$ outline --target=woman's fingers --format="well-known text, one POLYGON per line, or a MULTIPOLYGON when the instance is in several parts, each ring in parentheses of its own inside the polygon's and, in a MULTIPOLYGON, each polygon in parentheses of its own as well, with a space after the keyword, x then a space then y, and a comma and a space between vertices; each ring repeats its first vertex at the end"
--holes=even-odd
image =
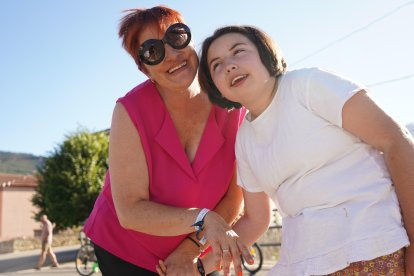
POLYGON ((222 254, 220 243, 219 243, 215 241, 211 241, 210 244, 210 245, 212 249, 212 253, 214 257, 213 256, 214 262, 215 267, 218 271, 221 266, 222 254))
POLYGON ((230 248, 228 248, 222 247, 222 259, 223 269, 224 275, 229 275, 230 271, 230 265, 232 261, 232 254, 230 248))
POLYGON ((232 252, 231 250, 232 255, 232 259, 235 273, 237 275, 242 275, 242 264, 240 256, 241 255, 241 251, 239 250, 238 243, 238 239, 236 239, 236 246, 234 247, 232 247, 232 252))
POLYGON ((254 262, 253 256, 252 256, 250 251, 248 247, 243 244, 238 238, 236 241, 237 242, 238 250, 237 249, 238 256, 234 255, 233 262, 235 273, 237 276, 241 276, 242 274, 242 258, 249 264, 253 264, 254 262), (243 257, 241 258, 240 259, 240 254, 243 257))
MULTIPOLYGON (((234 270, 237 275, 242 275, 242 269, 241 254, 247 259, 249 263, 252 263, 253 259, 248 249, 239 239, 235 232, 229 234, 228 238, 225 242, 217 243, 213 246, 213 250, 217 250, 217 248, 220 248, 220 251, 214 251, 214 254, 221 257, 221 262, 224 275, 228 275, 230 272, 231 263, 233 262, 234 270)), ((218 262, 217 256, 215 261, 218 262)))
POLYGON ((161 269, 165 272, 166 272, 166 267, 164 261, 160 260, 159 259, 159 264, 161 269))
POLYGON ((158 275, 162 276, 166 276, 165 272, 161 269, 159 265, 156 265, 156 270, 158 274, 158 275))
POLYGON ((240 249, 241 254, 245 261, 249 264, 253 264, 254 262, 253 256, 252 256, 250 251, 248 247, 243 244, 242 242, 238 241, 237 240, 239 251, 240 249))
POLYGON ((212 252, 214 256, 214 261, 217 269, 220 269, 220 262, 222 265, 224 275, 229 275, 231 262, 233 263, 236 275, 242 275, 242 264, 240 256, 241 256, 245 259, 247 263, 253 263, 253 258, 250 254, 249 249, 240 240, 236 232, 233 231, 219 215, 211 211, 205 216, 205 227, 204 232, 208 241, 212 248, 212 252))
POLYGON ((159 275, 162 276, 166 276, 166 267, 163 261, 161 260, 159 260, 159 264, 156 266, 156 270, 159 275))

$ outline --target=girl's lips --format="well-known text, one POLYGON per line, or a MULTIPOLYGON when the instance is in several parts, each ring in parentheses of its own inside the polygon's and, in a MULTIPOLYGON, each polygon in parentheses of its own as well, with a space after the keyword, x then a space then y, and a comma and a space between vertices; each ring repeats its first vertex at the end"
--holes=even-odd
POLYGON ((231 84, 231 86, 235 86, 236 85, 247 77, 247 75, 239 75, 232 79, 231 84))

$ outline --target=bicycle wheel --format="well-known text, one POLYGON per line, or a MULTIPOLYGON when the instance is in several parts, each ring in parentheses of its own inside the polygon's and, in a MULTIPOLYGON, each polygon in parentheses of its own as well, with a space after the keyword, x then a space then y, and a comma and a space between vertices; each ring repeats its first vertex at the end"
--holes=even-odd
POLYGON ((96 265, 95 263, 97 262, 93 246, 89 244, 84 244, 86 245, 81 246, 76 256, 75 262, 76 266, 76 269, 79 274, 84 276, 88 276, 94 273, 95 271, 94 269, 96 265))
POLYGON ((262 268, 263 262, 263 255, 262 251, 260 247, 257 243, 254 243, 250 249, 250 254, 253 256, 254 262, 253 264, 249 264, 242 259, 242 264, 246 271, 251 272, 249 273, 254 274, 258 272, 262 268))

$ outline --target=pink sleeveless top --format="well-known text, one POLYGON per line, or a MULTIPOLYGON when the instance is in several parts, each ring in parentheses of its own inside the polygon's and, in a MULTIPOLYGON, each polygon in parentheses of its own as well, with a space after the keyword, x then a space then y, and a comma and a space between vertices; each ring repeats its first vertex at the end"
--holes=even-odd
MULTIPOLYGON (((194 160, 190 163, 180 142, 171 118, 156 88, 150 81, 146 81, 135 88, 118 100, 126 109, 140 136, 148 167, 150 200, 159 203, 172 206, 188 208, 192 207, 213 209, 227 191, 231 179, 233 175, 235 162, 234 144, 237 130, 245 114, 244 110, 234 110, 230 112, 213 105, 194 160)), ((165 259, 182 241, 186 236, 163 237, 150 235, 122 228, 117 218, 112 197, 110 179, 108 171, 103 189, 96 201, 93 210, 84 227, 85 233, 94 243, 122 259, 138 266, 155 272, 156 265, 160 259, 165 259)))

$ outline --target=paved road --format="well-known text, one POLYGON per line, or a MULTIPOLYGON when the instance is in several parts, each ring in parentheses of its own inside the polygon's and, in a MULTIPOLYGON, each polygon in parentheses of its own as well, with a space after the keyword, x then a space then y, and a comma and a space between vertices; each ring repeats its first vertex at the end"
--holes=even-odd
POLYGON ((61 265, 59 268, 50 268, 51 262, 47 260, 44 267, 41 271, 33 269, 37 264, 39 256, 40 250, 34 250, 22 252, 10 253, 0 255, 0 275, 45 275, 74 276, 78 275, 75 268, 74 261, 79 246, 71 246, 67 247, 54 248, 58 260, 61 265))
MULTIPOLYGON (((47 260, 45 267, 40 270, 41 271, 33 269, 37 264, 40 250, 4 254, 0 254, 0 275, 3 276, 51 276, 79 276, 76 270, 74 261, 79 246, 72 246, 66 247, 55 248, 55 252, 60 263, 60 268, 51 268, 49 260, 47 260)), ((271 266, 269 263, 265 262, 263 269, 256 274, 258 276, 265 276, 271 266)), ((92 276, 102 276, 101 273, 96 273, 92 276)), ((246 271, 245 276, 249 275, 246 271)))

